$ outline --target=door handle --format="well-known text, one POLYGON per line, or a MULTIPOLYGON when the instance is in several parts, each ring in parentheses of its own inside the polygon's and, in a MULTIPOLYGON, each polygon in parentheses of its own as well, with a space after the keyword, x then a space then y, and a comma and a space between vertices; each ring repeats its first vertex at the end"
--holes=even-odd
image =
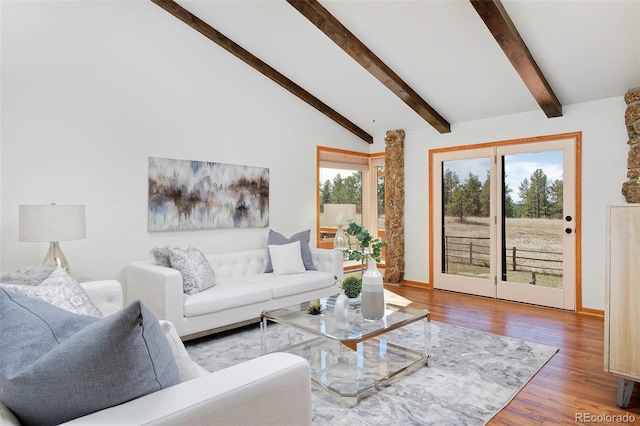
POLYGON ((574 231, 571 228, 567 227, 566 229, 565 227, 565 232, 568 234, 570 234, 574 231))

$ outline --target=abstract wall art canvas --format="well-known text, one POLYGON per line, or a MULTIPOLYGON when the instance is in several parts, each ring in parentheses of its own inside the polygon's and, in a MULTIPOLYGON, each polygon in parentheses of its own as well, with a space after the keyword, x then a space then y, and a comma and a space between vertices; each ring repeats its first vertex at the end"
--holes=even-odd
POLYGON ((148 186, 148 231, 167 231, 224 228, 246 228, 267 227, 269 223, 269 168, 264 168, 199 161, 194 161, 149 157, 148 186))

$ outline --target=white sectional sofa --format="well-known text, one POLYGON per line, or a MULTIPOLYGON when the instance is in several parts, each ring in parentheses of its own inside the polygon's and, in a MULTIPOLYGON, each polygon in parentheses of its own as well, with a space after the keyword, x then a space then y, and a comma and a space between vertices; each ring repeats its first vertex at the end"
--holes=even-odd
POLYGON ((268 259, 268 249, 241 251, 205 255, 215 274, 215 285, 194 295, 188 295, 183 292, 182 276, 179 270, 157 265, 152 261, 131 262, 127 267, 126 299, 128 303, 137 299, 142 300, 158 318, 171 321, 183 340, 194 338, 257 321, 264 310, 279 308, 337 294, 339 290, 334 277, 343 278, 343 260, 341 251, 311 248, 311 257, 317 271, 307 270, 303 273, 283 275, 264 273, 268 259))
MULTIPOLYGON (((181 363, 190 363, 191 376, 180 383, 113 407, 107 408, 65 423, 71 425, 95 426, 120 425, 124 426, 149 425, 311 425, 311 380, 309 364, 302 358, 288 353, 273 353, 214 372, 209 373, 190 359, 177 336, 170 340, 178 344, 183 352, 181 363)), ((92 301, 106 317, 123 308, 123 294, 120 282, 113 280, 82 283, 92 301)), ((20 422, 7 407, 0 402, 0 426, 19 426, 20 422)))

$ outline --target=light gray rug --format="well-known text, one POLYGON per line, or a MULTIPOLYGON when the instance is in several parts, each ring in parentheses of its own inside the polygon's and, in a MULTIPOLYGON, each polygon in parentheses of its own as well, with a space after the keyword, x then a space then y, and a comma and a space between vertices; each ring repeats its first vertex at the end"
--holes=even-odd
MULTIPOLYGON (((419 367, 392 379, 386 386, 374 391, 351 408, 342 407, 335 397, 314 385, 312 391, 313 425, 484 425, 507 404, 556 352, 557 348, 431 321, 431 367, 419 367)), ((260 356, 260 332, 258 324, 186 343, 187 351, 195 361, 211 372, 260 356)), ((270 350, 309 339, 310 335, 282 325, 270 323, 268 330, 268 346, 270 350)), ((384 336, 388 341, 419 349, 424 327, 414 323, 384 336)))

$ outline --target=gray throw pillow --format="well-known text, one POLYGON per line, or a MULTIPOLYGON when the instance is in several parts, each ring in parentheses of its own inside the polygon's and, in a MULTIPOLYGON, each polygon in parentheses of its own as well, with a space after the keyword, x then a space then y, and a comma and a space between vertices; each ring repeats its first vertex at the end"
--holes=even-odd
POLYGON ((111 407, 179 383, 179 373, 170 348, 158 321, 153 314, 142 302, 136 301, 109 317, 102 319, 70 313, 40 300, 14 294, 0 289, 0 332, 3 348, 12 348, 0 351, 0 381, 2 385, 0 400, 26 425, 54 425, 111 407))
POLYGON ((166 247, 156 247, 152 248, 151 253, 154 259, 156 265, 167 267, 171 267, 170 260, 170 252, 169 247, 165 246, 166 247))
POLYGON ((170 261, 171 267, 177 270, 181 273, 183 280, 183 292, 189 295, 193 295, 208 288, 212 287, 215 283, 215 274, 204 254, 194 247, 189 247, 186 251, 174 248, 169 248, 170 254, 170 261))
POLYGON ((56 267, 45 280, 37 285, 25 285, 0 283, 0 287, 18 294, 39 299, 49 303, 73 313, 98 317, 103 317, 102 313, 91 300, 86 291, 82 286, 61 267, 56 267))
MULTIPOLYGON (((300 241, 301 255, 306 270, 317 270, 317 267, 313 264, 310 246, 310 230, 302 231, 295 234, 288 238, 276 231, 270 230, 268 237, 267 246, 272 245, 282 245, 291 243, 295 241, 300 241)), ((264 273, 269 273, 273 272, 272 260, 267 250, 268 256, 267 265, 264 273)))

